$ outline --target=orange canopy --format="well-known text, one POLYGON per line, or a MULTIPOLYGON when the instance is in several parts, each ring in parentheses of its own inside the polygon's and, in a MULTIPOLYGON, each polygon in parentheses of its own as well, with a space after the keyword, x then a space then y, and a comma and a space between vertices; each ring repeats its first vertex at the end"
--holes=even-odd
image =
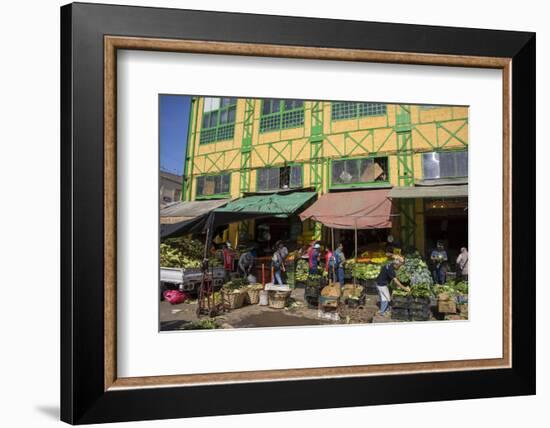
POLYGON ((392 226, 391 221, 391 201, 388 197, 389 189, 371 189, 373 190, 347 191, 323 194, 317 201, 299 215, 302 221, 309 219, 319 222, 328 227, 343 229, 366 229, 389 228, 392 226))

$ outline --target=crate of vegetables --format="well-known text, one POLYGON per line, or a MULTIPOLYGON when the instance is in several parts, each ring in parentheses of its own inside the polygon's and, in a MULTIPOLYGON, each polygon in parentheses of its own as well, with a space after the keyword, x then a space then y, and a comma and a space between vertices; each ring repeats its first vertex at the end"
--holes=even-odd
POLYGON ((407 309, 408 311, 410 301, 410 297, 409 293, 405 291, 400 289, 397 289, 393 291, 392 296, 392 301, 391 303, 393 308, 407 309))
POLYGON ((412 309, 412 307, 409 311, 410 319, 413 321, 425 321, 429 320, 431 315, 431 311, 427 307, 420 309, 412 309))
POLYGON ((457 311, 457 306, 454 300, 440 300, 439 299, 437 308, 439 313, 446 314, 455 314, 457 311))
POLYGON ((410 317, 409 310, 404 308, 392 308, 391 317, 392 319, 402 321, 409 321, 410 317))

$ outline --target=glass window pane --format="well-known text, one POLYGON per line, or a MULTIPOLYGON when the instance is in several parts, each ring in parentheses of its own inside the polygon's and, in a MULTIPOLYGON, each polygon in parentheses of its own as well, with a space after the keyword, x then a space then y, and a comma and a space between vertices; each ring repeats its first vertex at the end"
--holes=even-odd
POLYGON ((204 105, 203 112, 206 113, 211 111, 212 109, 212 98, 208 97, 205 97, 204 100, 204 105))
POLYGON ((457 152, 457 176, 460 177, 468 177, 468 153, 467 151, 463 151, 461 152, 457 152))
POLYGON ((267 181, 268 176, 267 171, 266 169, 260 169, 258 170, 257 171, 257 191, 263 191, 267 190, 267 185, 268 179, 267 181))
POLYGON ((273 113, 280 112, 281 100, 272 100, 272 108, 271 112, 273 113))
POLYGON ((357 160, 355 159, 352 159, 345 161, 345 171, 349 174, 350 178, 349 178, 348 182, 354 182, 358 181, 360 175, 359 174, 359 164, 357 160))
POLYGON ((271 106, 272 100, 268 99, 266 99, 263 101, 263 105, 262 114, 265 115, 270 114, 271 112, 271 106))
POLYGON ((204 182, 204 177, 197 177, 196 183, 197 187, 197 193, 198 195, 202 195, 203 194, 204 182))
POLYGON ((228 122, 229 123, 234 123, 235 121, 236 111, 236 107, 232 107, 227 111, 229 111, 228 122))
POLYGON ((204 113, 202 120, 202 128, 208 128, 210 123, 209 121, 210 119, 210 114, 208 113, 204 113))
POLYGON ((456 172, 455 153, 445 152, 440 154, 440 177, 456 177, 456 172))
POLYGON ((209 127, 213 127, 217 126, 218 116, 218 111, 215 111, 210 113, 210 123, 209 127))
POLYGON ((221 99, 217 97, 213 98, 211 98, 211 111, 216 110, 220 108, 220 103, 221 99))
POLYGON ((432 153, 427 153, 423 154, 423 179, 435 179, 440 178, 440 161, 439 154, 435 152, 430 152, 432 153))
POLYGON ((279 189, 280 185, 280 173, 279 168, 272 168, 270 169, 269 170, 269 175, 268 190, 274 190, 279 189))
POLYGON ((295 188, 302 187, 302 169, 301 165, 295 165, 291 167, 290 182, 290 186, 291 188, 295 188))
POLYGON ((342 175, 344 172, 344 161, 333 161, 332 164, 332 182, 335 184, 340 184, 344 183, 342 175))
POLYGON ((224 124, 228 122, 228 110, 225 109, 220 112, 220 124, 224 124))
POLYGON ((221 192, 219 193, 229 193, 230 187, 230 179, 231 175, 229 174, 225 174, 220 177, 222 177, 221 192))

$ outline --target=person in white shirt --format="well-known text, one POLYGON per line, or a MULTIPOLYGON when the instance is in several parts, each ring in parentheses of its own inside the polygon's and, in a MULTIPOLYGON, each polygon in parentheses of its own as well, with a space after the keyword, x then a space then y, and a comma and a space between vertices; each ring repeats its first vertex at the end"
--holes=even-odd
POLYGON ((468 252, 466 247, 462 247, 459 255, 457 258, 456 262, 460 270, 461 278, 465 280, 466 282, 468 279, 468 252))

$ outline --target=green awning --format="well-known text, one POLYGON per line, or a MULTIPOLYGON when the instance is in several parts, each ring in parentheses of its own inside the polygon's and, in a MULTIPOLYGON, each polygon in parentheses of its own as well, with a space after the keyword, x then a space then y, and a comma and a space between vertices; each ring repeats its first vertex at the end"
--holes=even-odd
POLYGON ((316 197, 317 193, 313 192, 287 191, 279 193, 247 196, 229 202, 226 206, 218 208, 211 212, 208 219, 204 231, 208 230, 213 231, 220 226, 242 221, 270 217, 288 217, 299 212, 303 209, 316 197))
POLYGON ((287 217, 296 212, 309 201, 316 196, 316 192, 289 192, 287 193, 280 193, 248 196, 238 199, 232 201, 223 207, 215 209, 216 213, 228 212, 253 213, 264 214, 272 216, 287 217))

